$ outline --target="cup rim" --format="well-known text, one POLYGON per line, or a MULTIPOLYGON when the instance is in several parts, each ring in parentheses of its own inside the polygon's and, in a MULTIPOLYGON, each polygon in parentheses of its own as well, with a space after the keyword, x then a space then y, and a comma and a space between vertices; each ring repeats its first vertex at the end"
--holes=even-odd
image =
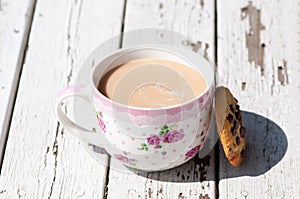
MULTIPOLYGON (((133 110, 146 111, 155 111, 168 110, 177 109, 193 103, 197 101, 202 97, 206 95, 214 87, 214 83, 213 79, 212 81, 208 83, 206 78, 203 75, 196 67, 194 63, 193 63, 188 59, 176 52, 168 49, 163 48, 162 46, 168 46, 173 48, 177 46, 165 45, 139 45, 137 46, 131 46, 127 48, 121 48, 109 54, 103 58, 101 60, 97 65, 92 71, 92 84, 95 94, 97 95, 110 104, 113 104, 119 106, 119 107, 133 110), (187 101, 186 102, 164 107, 152 108, 139 107, 123 104, 119 102, 113 100, 107 97, 98 90, 93 78, 95 72, 98 67, 104 67, 100 65, 102 63, 116 54, 121 52, 122 53, 118 56, 121 56, 125 53, 127 53, 138 50, 144 50, 147 49, 151 49, 163 51, 176 56, 190 64, 189 68, 190 67, 191 67, 199 72, 203 77, 205 81, 206 85, 206 87, 204 91, 198 95, 187 101)), ((181 48, 180 50, 184 50, 188 53, 193 53, 198 56, 205 60, 210 67, 212 67, 208 60, 207 60, 202 56, 192 51, 189 51, 185 49, 181 48)), ((212 70, 212 74, 214 73, 212 70)))

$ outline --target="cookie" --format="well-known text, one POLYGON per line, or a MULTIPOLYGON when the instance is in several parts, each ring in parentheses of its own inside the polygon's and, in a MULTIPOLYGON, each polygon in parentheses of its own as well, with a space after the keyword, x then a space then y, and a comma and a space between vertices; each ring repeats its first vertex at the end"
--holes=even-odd
POLYGON ((243 124, 242 117, 239 105, 237 100, 231 93, 228 88, 222 86, 216 89, 215 98, 215 116, 216 120, 217 128, 222 146, 226 157, 232 165, 236 167, 240 165, 244 159, 244 155, 246 146, 246 142, 245 135, 246 130, 243 124))

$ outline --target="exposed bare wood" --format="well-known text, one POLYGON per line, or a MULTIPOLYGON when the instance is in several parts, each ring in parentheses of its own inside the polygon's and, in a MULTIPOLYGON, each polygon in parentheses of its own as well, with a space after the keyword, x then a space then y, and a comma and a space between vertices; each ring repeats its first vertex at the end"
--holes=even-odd
POLYGON ((297 119, 297 112, 300 108, 298 101, 300 91, 295 87, 299 84, 299 73, 295 73, 299 68, 296 53, 296 33, 294 29, 296 23, 295 2, 288 2, 281 0, 274 2, 253 0, 252 2, 244 1, 217 1, 218 25, 218 71, 220 75, 220 84, 228 86, 239 101, 242 109, 250 112, 243 112, 243 117, 246 128, 247 148, 243 164, 237 168, 230 167, 221 149, 220 154, 220 165, 219 198, 300 198, 299 187, 292 185, 300 180, 300 173, 297 169, 300 162, 299 156, 294 155, 300 151, 295 143, 300 141, 298 133, 300 129, 297 119), (253 67, 257 65, 263 66, 263 72, 260 67, 253 67))
POLYGON ((246 46, 248 50, 248 61, 251 62, 253 61, 256 65, 260 66, 263 74, 264 60, 264 52, 265 44, 261 42, 260 35, 260 31, 264 30, 265 26, 261 23, 261 11, 254 6, 253 5, 252 1, 249 1, 249 4, 241 9, 241 19, 243 20, 248 17, 249 23, 249 29, 246 33, 246 46))

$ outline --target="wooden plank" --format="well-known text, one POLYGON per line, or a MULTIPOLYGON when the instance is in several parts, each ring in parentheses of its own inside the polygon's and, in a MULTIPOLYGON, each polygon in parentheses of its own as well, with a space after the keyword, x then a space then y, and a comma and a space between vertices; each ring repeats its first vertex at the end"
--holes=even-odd
POLYGON ((24 52, 25 50, 28 37, 28 33, 31 23, 32 16, 35 0, 26 0, 21 5, 18 1, 14 0, 12 1, 1 1, 0 4, 0 100, 0 130, 0 165, 1 165, 10 120, 14 102, 15 94, 19 79, 19 75, 21 70, 24 52))
MULTIPOLYGON (((300 10, 299 12, 300 8, 299 10, 300 6, 300 1, 298 0, 297 3, 296 8, 299 8, 297 9, 298 11, 296 13, 297 17, 296 18, 296 25, 297 29, 296 27, 297 35, 296 37, 297 41, 297 46, 296 48, 297 52, 296 56, 300 57, 298 56, 300 56, 300 10)), ((300 59, 298 58, 297 61, 299 65, 300 63, 300 59)), ((300 72, 300 70, 297 71, 300 72)))
MULTIPOLYGON (((1 189, 0 194, 1 198, 102 198, 104 194, 106 178, 106 167, 98 162, 89 155, 82 146, 78 138, 62 130, 62 126, 57 122, 54 106, 54 100, 58 91, 67 85, 75 83, 76 74, 79 70, 84 60, 91 52, 97 46, 108 38, 120 32, 121 24, 123 1, 119 0, 115 1, 104 0, 84 1, 80 0, 56 1, 42 0, 37 3, 25 61, 15 106, 1 174, 1 189)), ((118 48, 118 42, 112 48, 118 48)))
POLYGON ((134 0, 127 0, 127 7, 125 21, 125 30, 132 30, 140 28, 160 28, 175 31, 191 38, 191 40, 201 42, 203 50, 206 50, 210 58, 214 60, 215 43, 214 42, 214 2, 206 0, 196 1, 197 0, 190 1, 184 0, 180 1, 174 0, 161 1, 157 0, 153 1, 145 1, 141 2, 134 0))
MULTIPOLYGON (((213 151, 203 159, 196 158, 181 166, 170 170, 159 172, 137 174, 131 173, 123 173, 115 170, 115 161, 111 162, 111 168, 109 172, 108 194, 108 198, 146 198, 150 199, 159 198, 176 198, 180 199, 187 198, 191 199, 206 198, 215 198, 216 193, 215 190, 215 155, 213 151)), ((203 48, 210 57, 214 58, 214 2, 209 0, 205 1, 177 1, 169 0, 165 1, 153 0, 142 1, 136 0, 127 0, 124 31, 148 27, 169 29, 188 36, 192 39, 199 42, 195 44, 197 48, 203 48)), ((127 37, 123 38, 123 45, 128 45, 127 37)))
POLYGON ((295 185, 300 181, 299 167, 300 163, 299 154, 299 148, 296 143, 300 142, 298 118, 297 111, 300 107, 299 100, 299 71, 299 65, 296 61, 296 24, 295 1, 286 1, 282 0, 269 2, 265 0, 261 1, 256 0, 252 1, 242 0, 226 1, 217 1, 218 25, 218 71, 220 75, 220 84, 228 86, 237 98, 242 108, 249 112, 243 112, 243 116, 247 130, 246 135, 248 145, 245 155, 245 162, 238 168, 234 168, 228 164, 221 149, 220 153, 220 171, 219 193, 220 198, 300 198, 300 187, 295 185))

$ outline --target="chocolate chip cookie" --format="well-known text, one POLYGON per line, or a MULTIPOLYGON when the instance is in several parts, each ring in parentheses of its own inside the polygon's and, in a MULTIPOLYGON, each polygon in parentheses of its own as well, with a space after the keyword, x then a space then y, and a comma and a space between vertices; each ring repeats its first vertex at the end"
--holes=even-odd
POLYGON ((240 108, 238 104, 238 100, 232 95, 228 88, 222 86, 216 89, 215 102, 215 110, 216 122, 218 131, 223 149, 227 158, 232 165, 236 167, 240 165, 243 160, 245 151, 246 143, 245 134, 246 130, 243 124, 240 108))

